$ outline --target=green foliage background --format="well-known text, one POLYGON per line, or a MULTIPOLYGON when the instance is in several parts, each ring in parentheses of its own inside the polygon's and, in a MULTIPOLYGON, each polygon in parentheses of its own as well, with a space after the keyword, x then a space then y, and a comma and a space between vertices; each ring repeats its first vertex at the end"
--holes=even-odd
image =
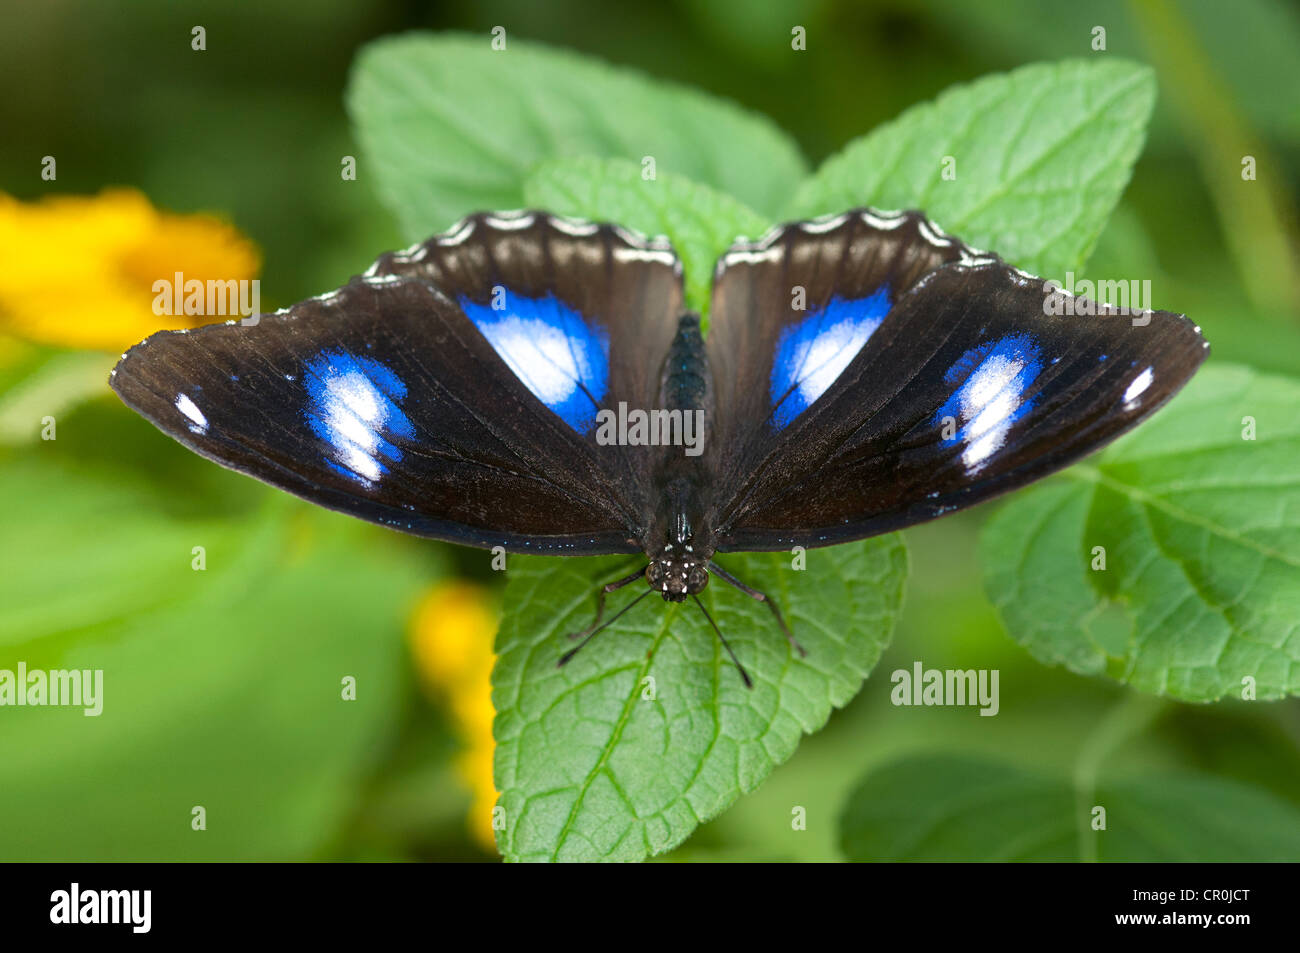
MULTIPOLYGON (((1300 859, 1300 703, 1296 702, 1300 331, 1294 200, 1300 176, 1300 18, 1274 2, 1097 3, 1085 12, 1038 4, 788 2, 621 7, 574 2, 424 5, 272 2, 249 8, 147 0, 125 13, 90 4, 4 11, 0 72, 15 95, 1 103, 0 188, 23 199, 44 195, 39 156, 58 155, 61 193, 132 183, 173 211, 219 210, 264 247, 263 304, 274 307, 338 285, 384 249, 406 244, 472 210, 534 204, 672 234, 688 266, 688 294, 702 306, 716 248, 778 220, 862 204, 923 207, 949 230, 1042 274, 1151 279, 1157 305, 1194 316, 1214 345, 1214 359, 1187 394, 1147 427, 1062 477, 986 507, 878 541, 814 553, 802 578, 767 557, 745 560, 745 575, 780 593, 813 658, 793 667, 755 608, 712 592, 712 608, 760 677, 754 694, 737 688, 699 623, 657 606, 597 643, 560 677, 544 652, 592 609, 579 594, 611 568, 598 562, 512 562, 495 689, 501 802, 515 819, 500 845, 510 859, 637 858, 674 847, 668 859, 1300 859), (926 667, 999 669, 1001 712, 892 706, 888 673, 921 659, 926 667), (1157 554, 1117 566, 1100 581, 1087 571, 1085 544, 1101 540, 1111 554, 1157 554), (630 701, 649 650, 662 689, 651 709, 630 701), (1079 821, 1093 803, 1111 805, 1112 826, 1100 838, 1079 821), (369 40, 411 28, 465 31, 458 37, 369 40), (1242 671, 1257 676, 1262 702, 1236 702, 1242 671), (1248 458, 1236 443, 1245 413, 1261 428, 1248 458), (960 190, 936 176, 942 155, 958 156, 960 190), (488 30, 506 25, 511 52, 489 53, 488 30), (339 179, 339 156, 359 156, 358 182, 339 179), (1241 182, 1243 154, 1256 156, 1260 181, 1241 182), (207 27, 208 51, 189 50, 192 25, 207 27), (808 28, 808 51, 790 51, 794 23, 808 28), (658 182, 642 182, 638 160, 657 158, 658 182), (1093 25, 1107 26, 1107 52, 1090 50, 1093 25), (669 724, 691 726, 656 756, 669 724), (1050 64, 949 88, 1047 59, 1050 64)), ((100 393, 61 419, 55 444, 8 439, 0 459, 0 665, 111 667, 105 713, 0 709, 0 859, 488 859, 466 836, 450 726, 418 693, 402 635, 420 586, 455 573, 488 579, 482 555, 400 537, 298 504, 194 458, 100 393), (355 705, 337 702, 340 670, 365 687, 355 705), (191 573, 189 549, 205 544, 213 570, 191 573), (209 831, 189 830, 192 803, 209 805, 209 831)), ((96 355, 41 353, 0 380, 0 428, 29 404, 8 399, 42 371, 55 382, 104 373, 96 355)))

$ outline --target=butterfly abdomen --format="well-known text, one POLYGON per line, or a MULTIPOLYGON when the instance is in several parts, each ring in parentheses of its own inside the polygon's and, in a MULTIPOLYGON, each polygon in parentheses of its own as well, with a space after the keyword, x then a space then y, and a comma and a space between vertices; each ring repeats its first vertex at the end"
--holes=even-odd
POLYGON ((700 319, 697 314, 688 312, 681 317, 664 366, 660 398, 661 405, 666 409, 688 411, 709 410, 710 384, 710 370, 700 329, 700 319))

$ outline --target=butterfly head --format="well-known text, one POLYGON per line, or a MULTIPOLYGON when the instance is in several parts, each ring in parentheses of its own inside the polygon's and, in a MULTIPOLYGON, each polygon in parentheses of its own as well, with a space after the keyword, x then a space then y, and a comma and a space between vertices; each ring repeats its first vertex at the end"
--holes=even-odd
POLYGON ((657 556, 652 557, 645 571, 645 578, 650 588, 660 593, 665 601, 682 602, 690 595, 698 594, 707 586, 709 578, 707 560, 692 552, 689 547, 675 547, 670 542, 657 556))

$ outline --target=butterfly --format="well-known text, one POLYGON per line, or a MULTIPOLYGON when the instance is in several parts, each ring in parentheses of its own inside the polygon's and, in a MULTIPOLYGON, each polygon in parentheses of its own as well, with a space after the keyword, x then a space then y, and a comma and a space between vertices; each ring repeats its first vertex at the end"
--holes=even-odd
POLYGON ((580 647, 652 591, 673 602, 694 599, 728 650, 746 686, 752 682, 698 596, 713 575, 767 605, 794 652, 803 653, 774 602, 718 565, 717 554, 825 546, 873 536, 932 519, 1025 485, 1089 454, 1152 414, 1186 383, 1208 353, 1200 329, 1183 316, 1158 310, 1126 314, 1076 298, 946 234, 920 212, 857 211, 778 227, 760 240, 736 242, 715 263, 707 337, 684 301, 682 263, 667 240, 538 211, 476 214, 421 244, 382 256, 344 287, 257 319, 155 334, 123 355, 110 380, 123 402, 194 452, 318 504, 399 530, 475 547, 552 555, 643 554, 647 564, 599 589, 595 622, 574 635, 580 647), (604 622, 606 595, 643 578, 649 588, 604 622))

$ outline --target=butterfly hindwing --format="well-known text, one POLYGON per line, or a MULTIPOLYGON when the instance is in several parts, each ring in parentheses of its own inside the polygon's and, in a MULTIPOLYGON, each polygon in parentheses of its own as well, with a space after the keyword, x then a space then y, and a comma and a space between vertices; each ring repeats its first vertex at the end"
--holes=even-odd
POLYGON ((334 293, 305 301, 246 326, 236 323, 156 334, 127 353, 115 371, 112 384, 124 401, 179 441, 210 458, 323 505, 411 532, 474 545, 559 553, 633 552, 627 529, 639 520, 648 479, 643 457, 596 445, 592 426, 597 410, 623 400, 643 406, 657 387, 657 362, 669 346, 681 304, 680 265, 665 244, 642 240, 618 228, 575 223, 538 213, 471 217, 446 234, 401 253, 382 256, 368 272, 334 293))
POLYGON ((917 213, 882 214, 866 211, 780 229, 760 243, 735 247, 720 264, 714 287, 710 358, 745 381, 731 389, 720 383, 719 416, 726 421, 715 452, 720 549, 767 550, 847 541, 921 522, 1023 485, 1086 455, 1150 415, 1186 382, 1204 358, 1207 346, 1192 322, 1172 313, 1117 314, 1046 289, 1043 282, 944 235, 917 213), (791 306, 797 288, 807 288, 804 311, 791 306))
POLYGON ((642 407, 655 396, 660 362, 671 341, 682 304, 681 264, 666 240, 646 240, 614 225, 579 222, 539 212, 476 214, 449 231, 409 250, 381 256, 366 276, 415 278, 430 284, 455 302, 514 372, 564 420, 583 434, 591 432, 597 410, 624 402, 642 407), (564 385, 577 369, 583 386, 570 391, 564 385))
POLYGON ((959 243, 928 240, 933 228, 919 214, 892 217, 861 213, 822 222, 803 223, 777 230, 761 242, 732 247, 719 262, 714 285, 708 351, 717 383, 720 412, 718 443, 732 453, 744 448, 751 458, 822 393, 877 328, 895 301, 934 269, 968 253, 959 243))

